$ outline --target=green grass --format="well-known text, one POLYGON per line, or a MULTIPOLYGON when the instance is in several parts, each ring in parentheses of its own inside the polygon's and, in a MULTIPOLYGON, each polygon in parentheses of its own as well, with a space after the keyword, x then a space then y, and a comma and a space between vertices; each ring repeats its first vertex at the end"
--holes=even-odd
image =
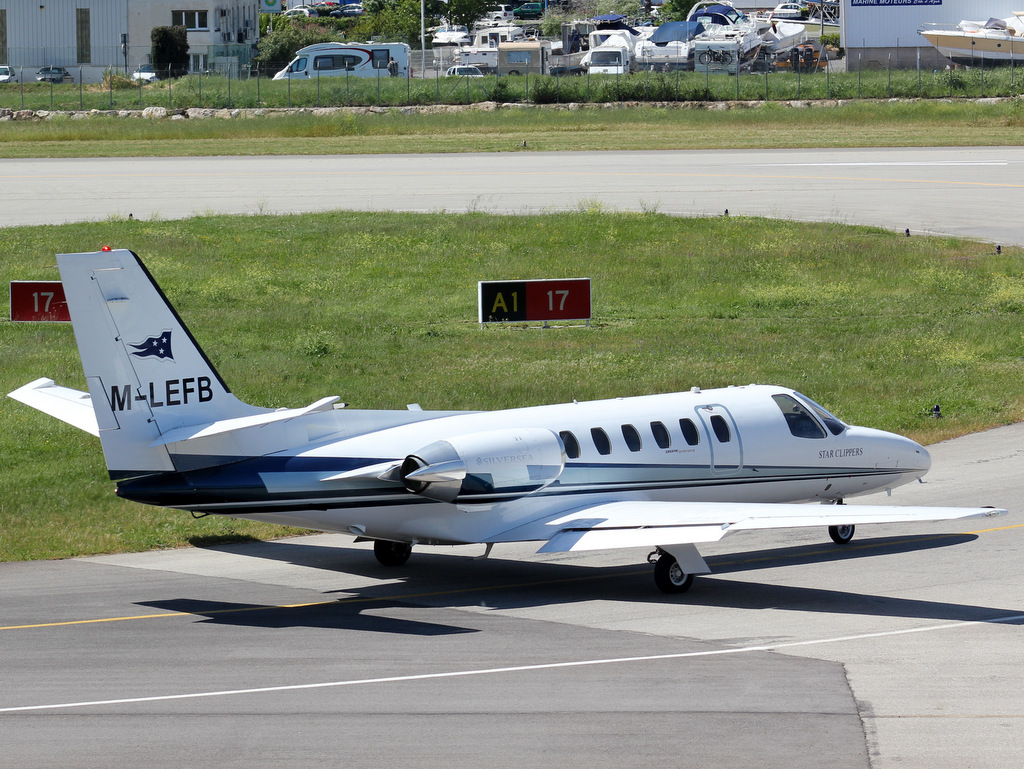
POLYGON ((549 151, 815 147, 942 146, 1019 145, 1024 137, 1024 102, 1009 100, 997 104, 956 101, 852 102, 838 106, 795 109, 776 102, 729 110, 663 107, 563 110, 512 107, 495 111, 472 110, 455 114, 403 114, 399 109, 382 114, 269 115, 256 119, 148 120, 104 117, 76 120, 65 117, 39 122, 22 121, 4 122, 0 157, 65 157, 324 154, 521 151, 524 139, 530 151, 549 151))
MULTIPOLYGON (((427 408, 487 409, 758 382, 793 385, 852 422, 895 430, 927 442, 1024 418, 1024 331, 1024 264, 1021 251, 950 238, 905 238, 879 229, 741 218, 680 219, 653 213, 612 213, 597 209, 542 216, 365 214, 198 218, 180 221, 123 221, 4 230, 1 279, 57 279, 53 253, 113 245, 138 252, 238 396, 265 407, 298 406, 335 393, 356 408, 402 408, 415 401, 427 408), (579 276, 594 279, 594 324, 547 330, 515 326, 477 327, 476 280, 579 276), (946 419, 927 417, 938 402, 946 419)), ((29 559, 175 546, 206 538, 279 535, 282 529, 143 507, 114 498, 96 439, 8 399, 0 407, 0 560, 29 559)), ((0 393, 42 376, 84 389, 70 326, 0 323, 0 393)))

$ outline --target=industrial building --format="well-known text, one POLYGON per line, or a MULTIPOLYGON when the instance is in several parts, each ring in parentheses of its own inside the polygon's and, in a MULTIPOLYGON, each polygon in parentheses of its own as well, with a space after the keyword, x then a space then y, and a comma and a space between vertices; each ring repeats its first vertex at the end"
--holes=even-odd
POLYGON ((99 82, 108 68, 129 74, 139 66, 150 62, 151 32, 154 27, 180 25, 187 28, 191 71, 202 71, 212 68, 237 74, 251 59, 259 36, 258 23, 261 0, 0 0, 0 63, 16 68, 20 80, 32 80, 40 66, 64 66, 79 81, 86 83, 99 82))
POLYGON ((841 41, 846 50, 847 69, 915 68, 919 65, 929 69, 944 68, 949 62, 917 32, 923 25, 937 23, 955 25, 964 19, 984 21, 991 17, 1007 18, 1024 7, 1019 0, 887 0, 842 0, 841 23, 841 41))

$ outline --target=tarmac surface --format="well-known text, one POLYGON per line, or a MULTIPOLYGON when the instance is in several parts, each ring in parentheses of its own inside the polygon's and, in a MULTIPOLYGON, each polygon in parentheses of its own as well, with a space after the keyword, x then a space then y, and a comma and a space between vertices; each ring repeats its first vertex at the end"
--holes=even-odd
MULTIPOLYGON (((834 546, 823 531, 739 533, 701 549, 713 571, 681 597, 658 593, 643 551, 538 555, 532 545, 497 546, 485 561, 482 548, 418 548, 409 563, 394 571, 378 565, 369 549, 338 535, 316 535, 283 541, 46 562, 0 563, 0 767, 253 767, 321 765, 459 767, 622 767, 651 762, 748 767, 1000 768, 1019 765, 1024 749, 1024 678, 1019 661, 1024 594, 1018 563, 1022 540, 1024 424, 931 446, 934 462, 926 483, 893 490, 892 504, 991 505, 1011 509, 1011 517, 926 525, 861 527, 851 545, 834 546)), ((761 153, 762 172, 723 159, 715 172, 744 201, 776 199, 780 179, 795 179, 797 156, 817 164, 858 157, 850 187, 823 188, 872 205, 849 215, 822 202, 823 218, 930 229, 977 235, 990 223, 1012 243, 1022 188, 1006 172, 1024 158, 1017 147, 987 150, 761 153)), ((438 158, 340 158, 337 168, 317 168, 325 159, 293 158, 290 171, 266 158, 46 163, 51 191, 70 179, 68 217, 103 218, 125 204, 111 189, 131 189, 137 215, 186 216, 192 211, 237 210, 239 180, 252 170, 247 211, 278 185, 341 183, 342 167, 364 179, 384 174, 369 196, 385 207, 387 185, 424 184, 438 158), (163 197, 168 168, 182 176, 182 189, 206 188, 207 199, 163 197)), ((659 190, 688 189, 681 168, 735 153, 675 153, 662 178, 645 181, 635 153, 558 158, 556 168, 598 188, 589 198, 627 209, 646 183, 659 190), (593 168, 598 158, 616 168, 607 183, 593 168)), ((532 167, 531 155, 518 154, 516 172, 497 155, 501 183, 522 176, 524 188, 541 190, 540 211, 569 183, 532 167)), ((466 210, 466 199, 447 177, 412 210, 466 210)), ((19 200, 43 192, 14 161, 0 171, 19 200)), ((484 205, 492 210, 528 210, 505 198, 484 205)), ((444 162, 461 168, 472 158, 444 156, 444 162)), ((28 216, 19 202, 6 221, 28 216)), ((764 215, 798 215, 784 206, 764 215)), ((294 196, 278 192, 283 208, 294 196)))
POLYGON ((1001 244, 1024 244, 1024 232, 1018 222, 1024 198, 1024 147, 664 151, 654 152, 525 152, 517 144, 508 151, 485 154, 284 156, 173 158, 8 159, 0 167, 0 182, 6 190, 3 225, 45 224, 119 217, 175 219, 205 213, 268 214, 331 210, 377 210, 524 213, 604 207, 608 210, 656 211, 674 215, 739 215, 874 225, 900 231, 961 235, 1001 244))

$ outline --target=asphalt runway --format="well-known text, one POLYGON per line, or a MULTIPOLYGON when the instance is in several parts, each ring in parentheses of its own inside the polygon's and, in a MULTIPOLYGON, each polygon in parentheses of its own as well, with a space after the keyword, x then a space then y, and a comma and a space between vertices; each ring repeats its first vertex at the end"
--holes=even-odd
POLYGON ((176 219, 202 213, 270 214, 340 209, 359 210, 534 212, 605 206, 608 210, 645 210, 677 215, 742 215, 874 225, 901 231, 962 235, 997 243, 1024 244, 1018 219, 1024 200, 1024 147, 941 148, 543 153, 514 151, 485 154, 78 159, 11 159, 0 164, 0 183, 5 187, 3 220, 6 225, 55 223, 123 217, 176 219))
MULTIPOLYGON (((408 564, 394 571, 379 566, 368 549, 341 536, 315 535, 286 541, 47 562, 0 564, 0 767, 267 767, 272 766, 621 767, 653 762, 700 766, 942 768, 1017 766, 1024 751, 1024 678, 1019 661, 1024 594, 1018 563, 1022 539, 1024 424, 933 446, 934 467, 926 483, 894 490, 893 504, 999 505, 1019 516, 930 525, 862 527, 851 545, 835 547, 823 531, 740 533, 701 548, 714 573, 697 579, 689 594, 668 598, 655 590, 644 550, 537 556, 534 545, 497 546, 488 560, 478 560, 484 548, 419 548, 408 564)), ((1 173, 17 200, 43 194, 44 180, 21 176, 48 168, 50 195, 60 184, 68 218, 102 218, 116 213, 169 218, 207 211, 274 211, 297 205, 288 185, 348 181, 380 206, 416 210, 540 210, 594 200, 619 209, 640 205, 673 214, 698 201, 693 186, 719 172, 750 213, 815 218, 794 208, 774 208, 780 185, 823 170, 794 171, 796 160, 860 157, 848 185, 821 186, 845 202, 823 206, 823 218, 935 230, 980 236, 986 224, 1024 242, 1013 225, 1021 191, 1007 172, 1024 157, 1017 148, 757 153, 765 167, 753 170, 749 153, 688 153, 413 157, 5 162, 1 173), (485 160, 507 170, 493 178, 544 191, 537 206, 450 186, 469 172, 447 172, 442 186, 433 170, 485 160), (163 193, 168 169, 182 177, 181 198, 163 193), (874 202, 855 216, 846 211, 846 195, 874 202), (388 195, 419 180, 421 195, 388 195), (666 175, 644 180, 644 161, 666 175), (598 192, 573 197, 586 179, 598 192), (552 165, 575 180, 535 170, 552 165)), ((31 209, 16 201, 5 221, 20 221, 31 209)))

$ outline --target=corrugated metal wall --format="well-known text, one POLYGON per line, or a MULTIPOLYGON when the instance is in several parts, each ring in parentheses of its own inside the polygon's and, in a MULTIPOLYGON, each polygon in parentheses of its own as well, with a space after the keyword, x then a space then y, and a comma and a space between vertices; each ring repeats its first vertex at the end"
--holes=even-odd
POLYGON ((0 9, 5 9, 7 17, 7 61, 14 66, 30 66, 57 65, 73 67, 81 63, 100 65, 116 64, 120 53, 120 35, 126 28, 127 0, 0 0, 0 9), (86 54, 89 62, 79 62, 78 31, 76 24, 79 9, 88 9, 89 50, 86 54))
POLYGON ((909 5, 916 0, 843 0, 842 17, 842 35, 845 47, 916 47, 929 44, 916 33, 921 25, 927 23, 946 23, 955 24, 964 19, 984 21, 991 17, 1005 18, 1024 8, 1023 0, 943 0, 939 3, 926 0, 917 0, 918 4, 909 5))

